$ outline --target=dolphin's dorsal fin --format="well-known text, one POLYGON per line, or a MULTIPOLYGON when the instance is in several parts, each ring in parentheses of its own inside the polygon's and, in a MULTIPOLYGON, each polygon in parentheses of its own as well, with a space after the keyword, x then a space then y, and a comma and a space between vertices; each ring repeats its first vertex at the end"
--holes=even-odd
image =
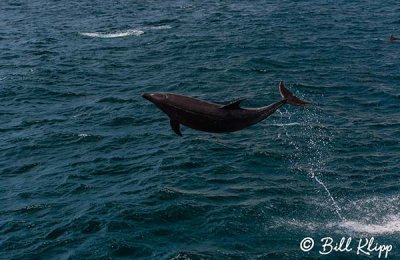
POLYGON ((230 109, 228 110, 235 109, 240 109, 240 104, 244 99, 245 101, 245 98, 241 98, 241 99, 234 101, 228 104, 221 107, 221 109, 230 109))
POLYGON ((180 130, 180 126, 179 122, 173 119, 170 119, 170 124, 172 129, 177 135, 182 136, 182 134, 180 130))

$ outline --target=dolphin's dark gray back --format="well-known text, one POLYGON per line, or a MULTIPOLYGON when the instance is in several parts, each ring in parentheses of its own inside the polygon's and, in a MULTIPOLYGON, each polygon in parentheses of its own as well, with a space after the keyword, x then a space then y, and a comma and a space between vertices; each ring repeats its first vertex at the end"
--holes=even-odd
POLYGON ((153 103, 169 116, 171 128, 179 135, 182 135, 180 131, 180 124, 202 131, 220 133, 237 131, 262 121, 273 113, 283 105, 287 103, 298 106, 303 106, 309 103, 299 99, 286 88, 281 80, 279 88, 282 98, 281 100, 268 106, 260 108, 250 109, 240 107, 241 100, 237 100, 225 105, 217 104, 187 96, 171 93, 146 93, 142 96, 153 103))

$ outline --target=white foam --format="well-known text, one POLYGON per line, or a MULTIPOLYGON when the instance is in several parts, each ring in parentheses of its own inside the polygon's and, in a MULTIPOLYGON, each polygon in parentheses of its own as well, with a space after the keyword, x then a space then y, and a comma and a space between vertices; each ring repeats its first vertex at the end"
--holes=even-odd
POLYGON ((283 124, 279 123, 273 125, 275 126, 281 127, 286 126, 291 126, 300 125, 300 123, 296 122, 292 122, 294 123, 289 123, 283 124))
POLYGON ((400 216, 398 215, 391 215, 393 216, 389 216, 387 220, 381 223, 377 224, 370 224, 361 222, 353 221, 345 221, 339 224, 339 227, 345 228, 355 232, 373 234, 387 234, 400 233, 400 216))
POLYGON ((399 216, 397 216, 380 224, 370 224, 362 222, 352 220, 329 224, 325 223, 311 222, 296 220, 287 220, 275 226, 276 227, 287 225, 291 226, 295 228, 304 229, 312 231, 321 229, 321 227, 326 226, 330 230, 332 229, 344 235, 348 232, 344 233, 338 230, 339 227, 342 231, 346 230, 357 233, 366 234, 376 235, 389 234, 400 233, 400 220, 399 216))
POLYGON ((156 30, 170 29, 173 28, 169 25, 162 25, 158 26, 154 26, 148 27, 149 29, 156 30))
MULTIPOLYGON (((330 231, 344 235, 355 234, 381 235, 384 234, 400 234, 400 215, 398 210, 400 207, 400 195, 388 196, 379 197, 379 196, 351 200, 346 203, 342 202, 343 206, 339 213, 347 215, 347 219, 343 217, 342 220, 337 221, 323 220, 311 220, 311 221, 295 219, 287 219, 281 218, 276 220, 276 227, 279 227, 287 225, 297 229, 316 230, 321 230, 321 228, 325 228, 330 231)), ((317 209, 324 205, 318 205, 318 201, 313 201, 317 209)))
POLYGON ((90 134, 81 133, 77 135, 80 137, 88 137, 89 135, 90 134))
POLYGON ((89 37, 102 38, 113 38, 131 36, 138 36, 144 33, 144 31, 136 29, 128 29, 130 30, 111 32, 112 33, 98 32, 90 32, 84 33, 86 32, 80 33, 80 35, 89 37))
POLYGON ((364 234, 374 235, 391 234, 400 233, 400 215, 392 215, 384 221, 380 223, 369 223, 361 221, 350 220, 346 220, 341 222, 332 223, 316 222, 310 222, 292 219, 287 220, 279 219, 271 228, 278 228, 284 226, 290 226, 297 229, 303 229, 312 231, 319 230, 325 226, 329 230, 344 235, 355 233, 364 234))

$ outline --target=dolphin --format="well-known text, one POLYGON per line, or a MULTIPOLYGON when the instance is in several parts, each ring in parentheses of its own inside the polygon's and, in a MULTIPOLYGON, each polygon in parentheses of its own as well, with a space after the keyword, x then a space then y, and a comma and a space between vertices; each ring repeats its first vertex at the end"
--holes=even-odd
POLYGON ((309 103, 302 100, 293 95, 285 86, 282 80, 279 85, 279 89, 282 99, 275 103, 259 108, 243 108, 239 105, 244 99, 235 100, 226 105, 216 104, 186 96, 170 93, 164 93, 160 92, 152 93, 144 93, 142 96, 153 103, 169 117, 172 130, 178 135, 182 136, 180 129, 180 124, 187 126, 187 127, 202 131, 216 133, 234 132, 245 128, 255 124, 265 119, 286 103, 297 106, 304 106, 309 103))
POLYGON ((385 42, 388 43, 393 43, 397 40, 400 40, 400 37, 391 35, 390 38, 385 42))

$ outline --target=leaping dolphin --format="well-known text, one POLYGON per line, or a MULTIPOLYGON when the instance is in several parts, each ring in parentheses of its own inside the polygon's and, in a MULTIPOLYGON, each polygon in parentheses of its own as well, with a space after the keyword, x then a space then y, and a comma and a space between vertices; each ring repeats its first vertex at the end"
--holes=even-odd
POLYGON ((180 129, 180 124, 197 130, 216 133, 232 132, 240 130, 255 124, 265 119, 286 103, 297 106, 303 106, 310 103, 301 100, 292 94, 289 90, 285 88, 283 80, 279 85, 279 89, 282 99, 279 101, 270 105, 259 108, 241 108, 239 103, 245 99, 236 100, 226 105, 216 104, 186 96, 170 93, 144 93, 142 96, 156 105, 160 109, 170 117, 170 126, 177 135, 182 136, 180 129))

